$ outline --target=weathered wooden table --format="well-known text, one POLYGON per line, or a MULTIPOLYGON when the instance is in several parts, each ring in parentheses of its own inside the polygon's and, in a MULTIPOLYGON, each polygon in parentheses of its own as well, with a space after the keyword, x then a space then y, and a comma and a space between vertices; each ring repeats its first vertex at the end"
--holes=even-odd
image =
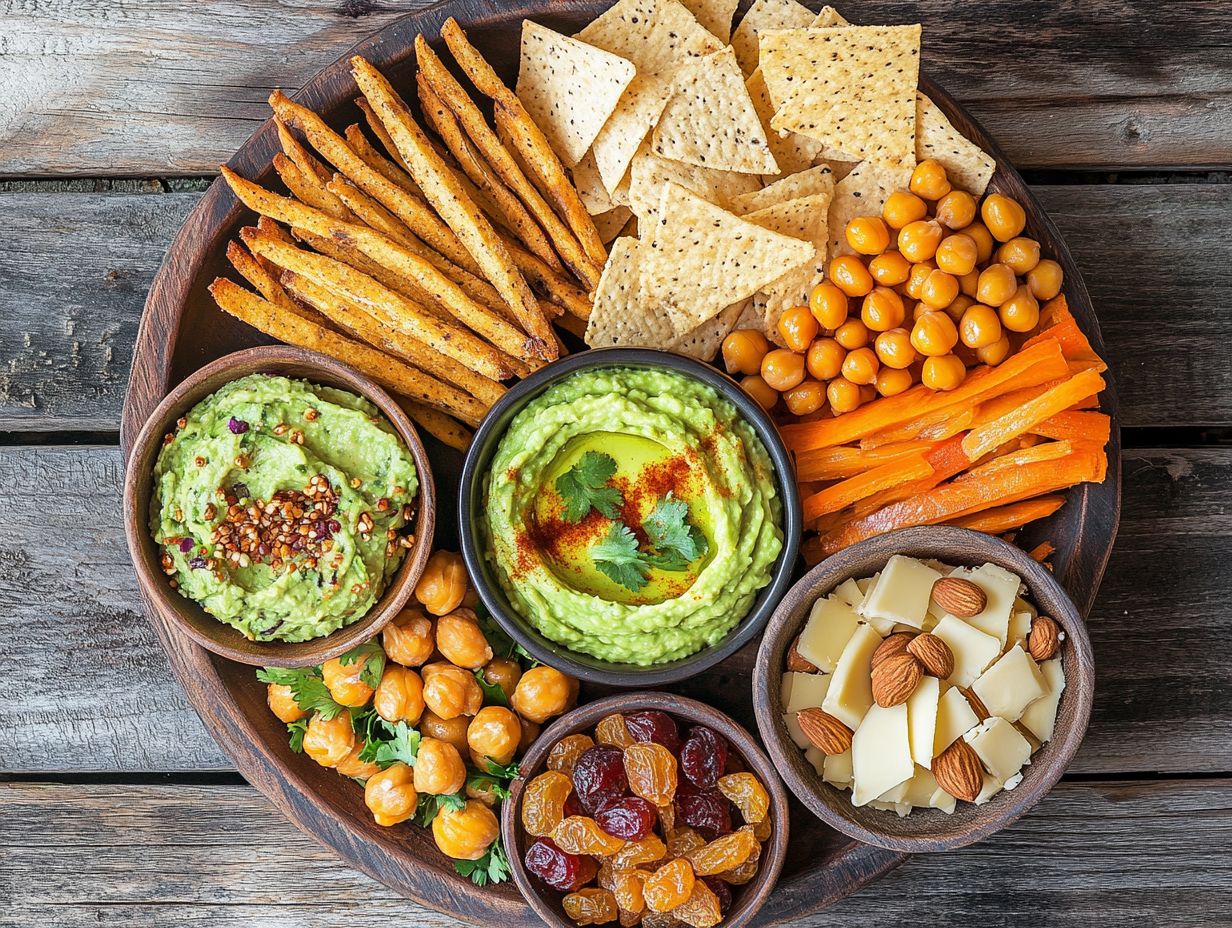
MULTIPOLYGON (((172 235, 216 168, 266 115, 271 88, 293 89, 357 40, 417 4, 379 0, 3 0, 0 7, 0 302, 0 918, 2 926, 223 924, 266 925, 449 924, 351 870, 294 830, 232 771, 184 701, 142 616, 121 529, 118 419, 144 294, 172 235)), ((942 856, 922 857, 809 922, 814 925, 919 923, 945 925, 1232 924, 1232 287, 1232 8, 1225 0, 1052 2, 870 2, 850 15, 866 21, 924 21, 926 68, 984 121, 1036 188, 1087 273, 1119 384, 1125 430, 1125 495, 1120 535, 1091 624, 1100 680, 1090 734, 1068 777, 1045 802, 1016 826, 980 846, 942 856)))

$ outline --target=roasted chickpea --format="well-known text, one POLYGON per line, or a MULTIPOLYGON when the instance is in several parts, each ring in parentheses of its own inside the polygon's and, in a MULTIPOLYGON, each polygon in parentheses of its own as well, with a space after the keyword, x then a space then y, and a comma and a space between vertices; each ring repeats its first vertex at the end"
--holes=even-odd
POLYGON ((1046 301, 1055 298, 1060 292, 1063 281, 1063 271, 1059 263, 1050 259, 1042 259, 1027 275, 1027 284, 1033 296, 1040 300, 1046 301))
POLYGON ((764 409, 768 411, 774 408, 778 401, 779 396, 778 392, 767 384, 760 375, 751 375, 744 378, 741 382, 742 388, 764 409))
POLYGON ((975 305, 975 301, 971 297, 960 293, 944 310, 956 324, 960 322, 965 312, 970 306, 975 305))
POLYGON ((841 370, 841 366, 847 351, 832 338, 818 338, 810 346, 806 356, 806 368, 811 376, 821 381, 827 381, 837 376, 841 370))
POLYGON ((951 354, 933 357, 929 357, 925 360, 921 377, 923 384, 931 389, 943 391, 954 390, 965 380, 966 370, 961 360, 951 354))
POLYGON ((849 297, 861 297, 871 291, 874 284, 873 279, 863 262, 856 255, 841 255, 832 259, 829 266, 828 279, 849 297))
POLYGON ((896 230, 901 229, 910 223, 923 219, 927 214, 928 208, 924 200, 912 193, 904 191, 895 191, 888 196, 883 206, 882 215, 887 225, 896 230))
POLYGON ((492 650, 474 612, 463 607, 436 619, 436 647, 445 658, 460 667, 472 670, 482 667, 492 658, 492 650))
POLYGON ((790 350, 784 349, 777 349, 768 353, 762 361, 761 378, 773 389, 780 392, 795 387, 804 379, 805 371, 804 357, 790 350))
POLYGON ((1020 234, 1025 227, 1026 219, 1025 209, 1016 201, 1001 194, 991 194, 986 197, 981 206, 981 218, 991 234, 997 241, 1006 242, 1020 234))
POLYGON ((1013 270, 1006 265, 998 263, 992 263, 981 271, 977 289, 976 297, 979 302, 991 306, 999 306, 1013 296, 1017 288, 1017 280, 1013 270))
POLYGON ((465 568, 460 555, 455 552, 439 550, 431 555, 414 591, 416 597, 428 613, 435 616, 444 615, 458 608, 466 595, 468 584, 465 568))
POLYGON ((345 712, 328 721, 317 712, 310 718, 303 739, 303 752, 323 767, 334 767, 349 755, 354 747, 355 737, 349 714, 345 712))
POLYGON ((959 325, 959 333, 962 344, 972 349, 981 349, 996 342, 1002 338, 1002 326, 996 310, 981 304, 976 304, 966 310, 959 325))
POLYGON ((875 380, 880 364, 874 350, 864 346, 849 353, 844 361, 842 368, 843 377, 854 384, 861 385, 872 384, 875 380))
POLYGON ((959 282, 960 292, 974 301, 978 293, 978 285, 980 272, 978 268, 968 273, 959 277, 959 282))
POLYGON ((996 244, 990 232, 982 222, 974 222, 960 230, 975 242, 977 249, 977 265, 988 261, 991 257, 996 244))
POLYGON ((521 721, 521 737, 518 749, 519 754, 525 753, 538 738, 542 730, 540 724, 531 721, 524 718, 521 721))
POLYGON ((505 694, 506 700, 510 698, 522 673, 519 663, 515 660, 503 658, 493 658, 483 669, 482 675, 486 684, 499 686, 505 694))
POLYGON ((499 825, 496 816, 488 806, 478 800, 467 800, 463 808, 457 810, 443 807, 433 820, 432 829, 434 838, 439 850, 449 858, 461 860, 476 860, 483 856, 499 835, 499 825))
POLYGON ((777 324, 779 334, 788 348, 796 353, 804 353, 819 331, 819 324, 807 306, 797 306, 789 309, 781 316, 777 324))
POLYGON ((335 771, 341 775, 352 778, 361 779, 367 779, 380 771, 380 767, 373 762, 361 760, 359 756, 365 747, 365 742, 357 740, 350 753, 334 767, 335 771))
POLYGON ((417 667, 428 661, 432 654, 435 646, 433 622, 417 608, 412 607, 402 610, 382 631, 382 644, 388 659, 407 667, 417 667))
POLYGON ((794 388, 784 392, 783 399, 786 407, 791 414, 797 416, 804 416, 812 414, 821 408, 825 402, 825 385, 817 380, 806 379, 794 388))
POLYGON ((998 312, 1002 325, 1010 331, 1018 333, 1029 332, 1038 325, 1040 316, 1039 303, 1031 293, 1026 284, 1019 286, 1012 297, 1000 305, 998 312))
POLYGON ((938 247, 934 259, 939 269, 958 277, 971 273, 976 268, 977 248, 974 240, 962 233, 955 233, 944 238, 938 247))
POLYGON ((1038 265, 1040 258, 1040 246, 1038 242, 1029 238, 1018 236, 1001 245, 996 251, 996 260, 1000 263, 1007 265, 1019 276, 1025 276, 1038 265))
POLYGON ((914 263, 927 261, 933 258, 944 234, 942 226, 934 220, 920 220, 909 224, 899 231, 898 240, 898 249, 906 258, 914 263))
POLYGON ((931 260, 914 264, 911 268, 908 279, 904 285, 907 295, 915 300, 919 300, 923 292, 924 285, 931 273, 938 268, 934 263, 931 260))
POLYGON ((760 369, 761 360, 769 350, 769 344, 764 334, 758 331, 749 329, 739 329, 730 333, 724 340, 722 346, 722 354, 726 370, 731 374, 756 374, 760 369))
POLYGON ((375 693, 373 702, 376 713, 388 722, 404 721, 411 726, 417 724, 425 709, 422 678, 414 670, 392 663, 387 665, 375 693))
POLYGON ((870 337, 869 330, 860 319, 850 319, 836 330, 834 336, 835 342, 848 351, 857 349, 865 346, 869 343, 870 337))
POLYGON ((875 385, 877 392, 882 396, 894 396, 904 392, 912 386, 913 378, 909 370, 884 367, 879 372, 875 385))
POLYGON ((933 309, 943 309, 951 303, 959 294, 959 284, 957 278, 942 270, 938 269, 931 272, 926 279, 920 295, 920 300, 933 309))
POLYGON ((919 353, 931 357, 946 355, 953 349, 958 340, 958 333, 953 321, 945 312, 933 311, 923 315, 916 321, 911 334, 911 343, 919 353))
POLYGON ((875 348, 877 356, 882 365, 894 369, 906 369, 916 360, 917 352, 911 343, 910 334, 905 328, 897 328, 879 334, 875 343, 875 348))
POLYGON ((891 287, 904 283, 909 279, 911 264, 899 251, 887 251, 878 255, 871 260, 868 266, 870 273, 876 282, 882 286, 891 287))
POLYGON ((564 711, 571 694, 570 680, 561 672, 546 665, 540 665, 526 671, 522 676, 511 699, 511 705, 522 717, 540 724, 564 711))
POLYGON ((827 387, 827 398, 833 412, 838 415, 853 411, 862 404, 862 394, 858 385, 841 377, 831 380, 827 387))
POLYGON ((470 718, 466 716, 458 716, 447 720, 441 718, 430 710, 425 710, 418 727, 423 736, 435 738, 452 745, 461 753, 468 751, 467 732, 469 726, 470 718))
POLYGON ((829 282, 823 282, 814 287, 810 295, 810 310, 821 328, 831 331, 836 329, 846 321, 849 311, 848 296, 834 284, 829 282))
POLYGON ((289 724, 304 718, 308 714, 305 710, 301 709, 295 700, 290 686, 272 683, 267 685, 267 704, 273 714, 282 722, 289 724))
POLYGON ((920 300, 913 306, 912 313, 912 325, 920 319, 925 313, 937 311, 920 300))
POLYGON ((369 777, 364 792, 364 800, 378 825, 391 826, 404 822, 414 815, 418 802, 418 794, 413 782, 412 769, 404 763, 399 762, 369 777))
POLYGON ((861 310, 861 320, 870 331, 883 332, 902 325, 905 315, 905 310, 901 296, 893 290, 879 285, 864 297, 861 310))
POLYGON ((472 716, 478 712, 482 705, 482 691, 472 673, 451 663, 437 662, 424 665, 422 669, 423 683, 423 697, 426 707, 442 719, 450 719, 461 715, 472 716))
POLYGON ((911 192, 927 200, 938 201, 951 191, 952 187, 945 168, 940 162, 934 159, 927 159, 918 163, 912 174, 909 185, 911 192))
POLYGON ((361 707, 366 705, 373 696, 373 688, 361 679, 361 674, 366 665, 366 658, 361 657, 348 664, 343 664, 341 658, 334 658, 326 661, 321 668, 322 678, 333 699, 342 705, 349 707, 361 707))
POLYGON ((452 744, 429 737, 423 737, 420 742, 416 758, 413 781, 418 793, 442 795, 455 793, 464 787, 466 777, 466 768, 458 749, 452 744))
POLYGON ((516 714, 509 709, 499 706, 489 706, 484 708, 472 719, 467 732, 467 740, 473 765, 483 773, 487 770, 486 757, 499 765, 509 764, 515 755, 521 739, 521 724, 516 714))
POLYGON ((1008 335, 1003 334, 999 340, 976 350, 976 356, 981 363, 991 366, 995 366, 1001 363, 1009 356, 1011 345, 1008 335))
POLYGON ((868 255, 875 255, 885 251, 889 244, 890 234, 885 222, 879 217, 864 216, 855 218, 849 221, 845 229, 845 235, 848 245, 859 254, 868 255))
POLYGON ((955 189, 943 196, 937 203, 935 217, 941 224, 952 230, 963 229, 974 221, 977 210, 977 205, 974 197, 968 192, 955 189))

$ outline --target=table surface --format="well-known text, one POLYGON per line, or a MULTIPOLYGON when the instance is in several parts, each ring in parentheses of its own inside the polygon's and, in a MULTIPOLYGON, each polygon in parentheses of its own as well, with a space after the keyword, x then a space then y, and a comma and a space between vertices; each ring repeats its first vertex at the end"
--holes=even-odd
MULTIPOLYGON (((4 925, 377 925, 393 917, 436 928, 453 920, 416 907, 340 862, 282 820, 230 767, 184 700, 144 619, 123 539, 118 421, 144 296, 173 234, 217 168, 267 115, 266 97, 275 86, 291 91, 358 40, 419 4, 386 0, 3 0, 0 6, 0 281, 0 669, 0 922, 4 925)), ((1154 925, 1232 924, 1232 511, 1232 235, 1232 7, 1226 1, 924 2, 870 2, 844 12, 863 22, 923 21, 925 67, 984 122, 1033 185, 1086 272, 1120 390, 1126 448, 1121 532, 1090 625, 1098 667, 1096 705, 1088 737, 1067 777, 1035 811, 995 838, 960 852, 916 858, 881 881, 806 922, 812 926, 906 920, 957 926, 1130 924, 1148 916, 1154 925)))

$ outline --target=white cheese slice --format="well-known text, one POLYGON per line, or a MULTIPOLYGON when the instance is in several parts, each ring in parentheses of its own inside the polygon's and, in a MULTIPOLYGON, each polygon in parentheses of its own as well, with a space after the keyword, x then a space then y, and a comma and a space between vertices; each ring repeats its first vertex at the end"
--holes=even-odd
POLYGON ((955 660, 955 668, 948 680, 956 686, 969 687, 974 681, 1001 653, 1001 644, 998 639, 967 624, 962 620, 948 614, 937 624, 932 633, 943 640, 950 648, 955 660))
POLYGON ((820 749, 811 745, 804 752, 806 760, 813 766, 815 771, 819 776, 823 775, 826 756, 820 749))
POLYGON ((903 798, 914 806, 929 807, 933 795, 939 788, 931 771, 917 764, 912 778, 908 782, 905 794, 903 798))
POLYGON ((1019 576, 996 565, 987 563, 975 569, 961 568, 955 570, 951 576, 970 580, 983 590, 987 598, 985 609, 975 616, 963 619, 967 624, 996 638, 1001 648, 1005 646, 1009 623, 1021 584, 1019 576))
POLYGON ((1060 657, 1042 663, 1040 668, 1048 687, 1048 692, 1027 707, 1019 721, 1027 729, 1042 743, 1049 741, 1053 737, 1059 702, 1065 686, 1065 677, 1060 657))
POLYGON ((984 776, 983 786, 980 792, 974 801, 975 805, 979 806, 986 803, 1002 790, 1002 783, 996 778, 986 773, 984 776))
POLYGON ((877 801, 888 803, 899 803, 904 802, 911 780, 910 777, 901 783, 890 789, 877 798, 877 801))
POLYGON ((825 673, 832 673, 845 647, 859 624, 859 617, 849 605, 833 595, 818 600, 813 604, 809 618, 800 636, 797 649, 801 655, 825 673))
POLYGON ((930 600, 933 584, 942 577, 940 573, 917 559, 901 555, 893 555, 886 564, 876 585, 869 593, 861 606, 861 615, 870 620, 876 619, 905 624, 917 629, 922 629, 930 600))
POLYGON ((1026 612, 1033 618, 1038 615, 1038 609, 1020 595, 1015 600, 1013 608, 1015 612, 1026 612))
POLYGON ((894 623, 889 620, 875 616, 868 615, 865 610, 865 604, 880 580, 881 571, 868 578, 856 582, 862 594, 861 600, 855 607, 857 613, 883 637, 890 633, 894 623))
POLYGON ((927 805, 930 808, 938 809, 948 815, 953 814, 956 807, 956 798, 938 787, 931 797, 927 805))
POLYGON ((1031 756, 1031 746, 1011 723, 1000 717, 991 717, 976 728, 964 735, 964 739, 977 754, 989 773, 1003 783, 1019 772, 1031 756))
POLYGON ((1048 692, 1048 684, 1032 658, 1017 644, 984 672, 972 685, 971 689, 991 714, 1012 722, 1019 720, 1027 706, 1048 692))
POLYGON ((841 789, 847 789, 851 787, 853 779, 853 768, 852 749, 849 749, 841 754, 825 756, 822 777, 825 782, 841 789))
POLYGON ((854 578, 849 578, 837 586, 831 595, 835 596, 855 610, 863 601, 864 597, 864 592, 860 587, 854 578))
POLYGON ((1015 611, 1010 620, 1005 650, 1011 648, 1016 644, 1025 643, 1029 634, 1033 618, 1030 612, 1024 611, 1015 611))
MULTIPOLYGON (((940 681, 934 676, 924 676, 907 701, 910 745, 914 762, 922 768, 930 768, 933 757, 940 693, 940 681)), ((925 804, 916 801, 916 805, 925 804)))
POLYGON ((909 803, 903 802, 886 802, 878 800, 873 800, 867 804, 869 808, 875 809, 881 811, 892 811, 904 818, 909 815, 912 807, 909 803))
POLYGON ((950 688, 939 699, 932 756, 937 756, 965 733, 979 724, 979 719, 960 690, 956 688, 950 688))
POLYGON ((853 738, 852 756, 853 768, 853 806, 863 806, 877 799, 912 776, 914 768, 910 752, 906 703, 889 708, 873 705, 868 711, 853 738))
POLYGON ((860 724, 873 702, 871 686, 871 661, 873 653, 883 640, 870 626, 861 624, 856 630, 842 653, 821 705, 822 709, 841 721, 854 731, 860 724))
POLYGON ((796 713, 802 709, 820 707, 826 695, 831 679, 829 675, 788 672, 783 674, 781 686, 781 695, 784 706, 784 722, 793 740, 800 749, 807 749, 811 744, 796 720, 796 713))

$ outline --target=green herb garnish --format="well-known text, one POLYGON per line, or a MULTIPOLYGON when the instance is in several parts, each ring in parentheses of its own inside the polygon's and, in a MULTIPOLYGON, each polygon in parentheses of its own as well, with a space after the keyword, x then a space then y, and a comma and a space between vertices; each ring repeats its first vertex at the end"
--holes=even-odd
POLYGON ((473 673, 483 693, 485 704, 493 704, 508 707, 509 701, 504 691, 499 685, 487 682, 483 674, 483 668, 478 668, 473 673))
POLYGON ((499 837, 489 848, 484 856, 474 861, 454 861, 455 870, 461 875, 470 878, 476 885, 481 887, 491 883, 501 883, 508 879, 510 874, 509 862, 499 837))
POLYGON ((630 528, 622 522, 616 522, 611 525, 605 538, 591 546, 590 553, 597 568, 612 581, 634 591, 639 591, 647 584, 650 568, 646 554, 640 550, 638 540, 630 528))
POLYGON ((386 731, 391 737, 387 740, 380 740, 370 759, 384 769, 396 763, 401 762, 414 767, 421 739, 420 733, 402 720, 393 725, 383 722, 386 731))
POLYGON ((307 730, 308 720, 304 718, 287 724, 290 749, 295 753, 302 753, 304 736, 307 730))
POLYGON ((413 821, 422 827, 429 826, 443 807, 456 811, 465 807, 466 800, 463 791, 457 793, 440 795, 432 794, 425 794, 420 796, 419 803, 413 821))
POLYGON ((593 508, 609 519, 615 519, 624 497, 619 489, 606 485, 616 472, 617 463, 611 456, 600 452, 588 451, 566 472, 556 479, 555 487, 564 502, 564 518, 571 523, 581 522, 593 508))
POLYGON ((379 685, 386 661, 386 657, 382 646, 374 639, 359 645, 342 654, 339 659, 340 663, 345 666, 351 666, 362 660, 363 666, 359 675, 361 680, 373 689, 379 685))
POLYGON ((658 557, 651 564, 665 570, 683 570, 696 559, 706 553, 708 546, 705 536, 698 528, 687 521, 689 510, 688 503, 674 498, 670 492, 655 508, 641 525, 658 557))
POLYGON ((332 720, 344 712, 346 708, 334 700, 316 668, 295 669, 266 667, 256 672, 257 679, 264 683, 288 686, 297 705, 304 711, 319 713, 324 720, 332 720))

